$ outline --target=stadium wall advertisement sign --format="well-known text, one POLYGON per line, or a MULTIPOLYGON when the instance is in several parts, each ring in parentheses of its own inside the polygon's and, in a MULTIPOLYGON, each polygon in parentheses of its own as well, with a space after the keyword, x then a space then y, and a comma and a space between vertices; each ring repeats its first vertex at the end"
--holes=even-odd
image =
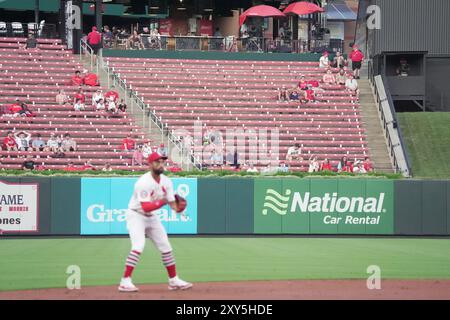
POLYGON ((14 183, 2 181, 0 179, 0 233, 17 232, 39 232, 39 185, 36 183, 14 183))
MULTIPOLYGON (((128 203, 133 192, 135 182, 138 178, 81 178, 81 226, 80 233, 83 235, 121 235, 128 234, 126 226, 126 214, 128 203)), ((174 178, 173 181, 175 193, 185 197, 189 204, 183 215, 177 214, 167 206, 165 206, 159 210, 158 214, 164 226, 169 234, 197 234, 197 179, 193 178, 174 178)))
POLYGON ((305 179, 301 180, 284 179, 274 180, 263 179, 255 180, 254 201, 254 233, 335 234, 394 234, 394 212, 393 181, 364 180, 342 180, 338 179, 316 180, 305 179))

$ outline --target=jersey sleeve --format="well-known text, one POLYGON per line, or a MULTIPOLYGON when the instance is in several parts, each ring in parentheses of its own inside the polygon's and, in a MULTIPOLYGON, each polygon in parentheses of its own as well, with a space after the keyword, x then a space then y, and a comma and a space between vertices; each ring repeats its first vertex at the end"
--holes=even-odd
POLYGON ((151 201, 151 193, 149 186, 146 186, 143 182, 139 181, 138 181, 135 186, 135 195, 138 202, 147 202, 151 201))

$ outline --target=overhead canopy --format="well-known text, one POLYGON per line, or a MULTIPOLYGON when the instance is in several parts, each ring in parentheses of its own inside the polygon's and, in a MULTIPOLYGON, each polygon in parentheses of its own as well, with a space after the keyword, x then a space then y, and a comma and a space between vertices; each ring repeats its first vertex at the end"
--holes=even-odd
POLYGON ((315 13, 320 12, 324 12, 324 9, 313 3, 304 1, 300 1, 300 2, 291 3, 283 12, 286 14, 306 15, 315 13))
POLYGON ((241 26, 245 21, 247 17, 281 17, 279 18, 285 17, 285 14, 276 8, 266 5, 259 5, 250 8, 241 14, 239 18, 239 25, 241 26))

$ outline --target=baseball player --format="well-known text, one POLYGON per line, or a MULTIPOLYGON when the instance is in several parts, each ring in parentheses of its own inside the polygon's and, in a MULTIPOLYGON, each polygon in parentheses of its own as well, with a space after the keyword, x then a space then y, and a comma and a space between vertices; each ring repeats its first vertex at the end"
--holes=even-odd
POLYGON ((162 261, 167 270, 169 278, 169 290, 183 290, 191 288, 192 284, 182 280, 177 276, 175 262, 170 243, 166 232, 156 211, 157 210, 167 204, 177 213, 181 213, 185 209, 187 204, 185 199, 178 195, 174 195, 173 185, 171 180, 163 174, 164 170, 164 162, 167 158, 155 152, 148 157, 148 160, 151 171, 139 178, 134 187, 134 192, 130 200, 126 217, 128 229, 132 247, 130 252, 126 260, 125 271, 120 283, 118 290, 124 292, 129 292, 138 291, 138 288, 133 284, 131 279, 132 273, 137 264, 144 249, 146 236, 151 239, 162 255, 162 261))

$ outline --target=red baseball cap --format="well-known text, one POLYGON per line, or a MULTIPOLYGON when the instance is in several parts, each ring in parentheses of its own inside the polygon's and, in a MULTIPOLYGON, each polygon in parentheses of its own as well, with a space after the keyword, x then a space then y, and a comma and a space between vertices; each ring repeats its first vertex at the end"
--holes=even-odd
POLYGON ((169 157, 162 156, 156 152, 154 152, 148 157, 148 161, 149 163, 160 160, 160 159, 167 160, 168 158, 169 157))

